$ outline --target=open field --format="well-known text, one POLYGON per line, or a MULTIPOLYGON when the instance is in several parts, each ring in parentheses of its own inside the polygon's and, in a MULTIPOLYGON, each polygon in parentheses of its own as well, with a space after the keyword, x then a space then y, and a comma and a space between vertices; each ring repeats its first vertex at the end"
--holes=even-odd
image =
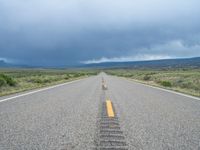
POLYGON ((96 75, 98 72, 94 70, 63 70, 45 69, 0 69, 0 96, 11 94, 24 91, 43 87, 52 85, 69 81, 93 75, 96 75))
POLYGON ((200 69, 163 69, 159 70, 151 69, 144 69, 140 70, 130 69, 113 69, 111 70, 107 70, 105 71, 107 74, 114 75, 136 80, 143 83, 160 87, 173 90, 184 93, 199 97, 200 97, 200 69))
MULTIPOLYGON (((11 94, 24 91, 43 87, 57 84, 89 76, 98 74, 100 71, 95 69, 81 70, 68 70, 46 69, 0 69, 0 96, 11 94)), ((160 87, 177 91, 195 96, 200 97, 200 69, 161 69, 159 70, 153 69, 107 69, 103 70, 108 74, 117 76, 124 77, 131 79, 136 80, 143 83, 160 87)))

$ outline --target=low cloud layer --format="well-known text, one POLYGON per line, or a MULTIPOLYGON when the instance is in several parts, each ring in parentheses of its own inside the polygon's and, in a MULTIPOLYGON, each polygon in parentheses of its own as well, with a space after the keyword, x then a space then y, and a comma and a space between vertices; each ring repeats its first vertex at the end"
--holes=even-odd
POLYGON ((14 62, 32 65, 43 65, 47 66, 74 65, 82 63, 113 61, 125 61, 170 58, 183 57, 191 57, 200 56, 200 22, 199 18, 200 10, 199 8, 200 4, 200 0, 181 1, 183 0, 170 0, 166 1, 156 0, 121 0, 117 1, 111 0, 56 0, 8 0, 0 0, 0 57, 14 62))
POLYGON ((81 62, 81 63, 86 64, 104 63, 105 62, 125 62, 134 61, 149 60, 153 60, 166 59, 170 58, 169 56, 159 55, 149 55, 146 54, 142 55, 129 56, 119 57, 115 57, 109 58, 103 57, 99 59, 94 59, 81 62))
POLYGON ((123 62, 132 61, 151 60, 156 60, 163 59, 178 58, 191 57, 200 56, 200 45, 194 45, 188 46, 190 45, 185 45, 180 41, 174 41, 161 45, 157 45, 149 48, 145 48, 141 49, 136 53, 133 53, 136 51, 130 52, 130 54, 126 56, 114 57, 107 58, 109 57, 103 57, 99 59, 93 59, 81 62, 81 63, 86 64, 96 63, 109 62, 123 62), (178 54, 180 55, 177 55, 178 54))

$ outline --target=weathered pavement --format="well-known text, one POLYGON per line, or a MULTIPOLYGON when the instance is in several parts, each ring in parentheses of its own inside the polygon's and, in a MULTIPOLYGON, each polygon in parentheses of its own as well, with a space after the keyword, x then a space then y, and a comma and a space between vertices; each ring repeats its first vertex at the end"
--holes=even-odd
POLYGON ((65 149, 69 150, 72 149, 90 149, 94 144, 94 137, 96 129, 96 120, 98 109, 98 103, 99 103, 101 87, 100 84, 101 81, 99 77, 91 77, 77 82, 52 89, 44 91, 21 97, 0 103, 0 150, 11 150, 38 149, 42 150, 65 149))
POLYGON ((102 74, 82 80, 76 82, 51 89, 20 97, 6 101, 0 103, 0 150, 15 150, 32 149, 51 150, 58 149, 68 150, 72 149, 79 150, 99 149, 100 140, 105 144, 109 143, 110 137, 104 134, 99 133, 107 132, 108 122, 114 123, 110 125, 115 128, 118 133, 123 133, 114 138, 121 140, 116 144, 121 143, 122 148, 149 150, 175 149, 186 150, 199 150, 200 144, 200 101, 187 97, 145 86, 141 84, 110 76, 102 74), (116 115, 115 122, 109 121, 105 113, 104 104, 107 99, 111 99, 116 115), (102 76, 104 79, 108 90, 102 90, 102 76), (101 137, 105 136, 105 139, 99 139, 101 137), (106 130, 101 130, 101 128, 106 128, 106 130))

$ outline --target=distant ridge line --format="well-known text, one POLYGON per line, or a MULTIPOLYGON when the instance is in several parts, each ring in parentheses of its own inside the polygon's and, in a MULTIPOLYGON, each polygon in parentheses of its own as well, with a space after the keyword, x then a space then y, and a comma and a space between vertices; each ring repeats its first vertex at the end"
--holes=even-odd
POLYGON ((195 57, 193 58, 186 58, 168 59, 155 60, 137 61, 119 62, 109 62, 97 63, 83 65, 86 67, 93 68, 93 67, 102 68, 183 68, 187 67, 196 68, 200 68, 200 57, 195 57))
POLYGON ((41 66, 27 65, 21 64, 23 65, 17 64, 9 64, 2 60, 0 60, 0 68, 35 68, 54 69, 64 69, 83 68, 95 68, 99 69, 108 68, 200 68, 200 57, 195 57, 191 58, 185 58, 169 59, 153 60, 137 61, 119 62, 109 62, 95 63, 78 65, 64 66, 66 65, 58 66, 41 66))

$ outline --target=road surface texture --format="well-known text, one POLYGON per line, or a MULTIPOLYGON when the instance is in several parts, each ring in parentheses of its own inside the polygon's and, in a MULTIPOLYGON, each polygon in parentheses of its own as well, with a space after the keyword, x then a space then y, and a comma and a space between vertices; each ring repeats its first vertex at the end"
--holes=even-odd
MULTIPOLYGON (((97 76, 91 77, 64 85, 15 98, 2 101, 10 97, 0 97, 0 150, 30 150, 34 149, 41 150, 87 150, 99 148, 97 144, 99 139, 98 132, 103 132, 98 128, 107 126, 104 124, 106 114, 102 112, 102 106, 108 98, 112 102, 117 118, 117 122, 112 125, 119 129, 120 135, 123 140, 121 143, 125 143, 125 147, 131 150, 200 150, 200 100, 154 88, 120 78, 111 76, 102 73, 97 76), (105 81, 107 90, 102 90, 102 77, 105 81), (104 114, 103 119, 100 126, 98 125, 100 114, 104 114)), ((17 96, 21 94, 16 94, 17 96)))

